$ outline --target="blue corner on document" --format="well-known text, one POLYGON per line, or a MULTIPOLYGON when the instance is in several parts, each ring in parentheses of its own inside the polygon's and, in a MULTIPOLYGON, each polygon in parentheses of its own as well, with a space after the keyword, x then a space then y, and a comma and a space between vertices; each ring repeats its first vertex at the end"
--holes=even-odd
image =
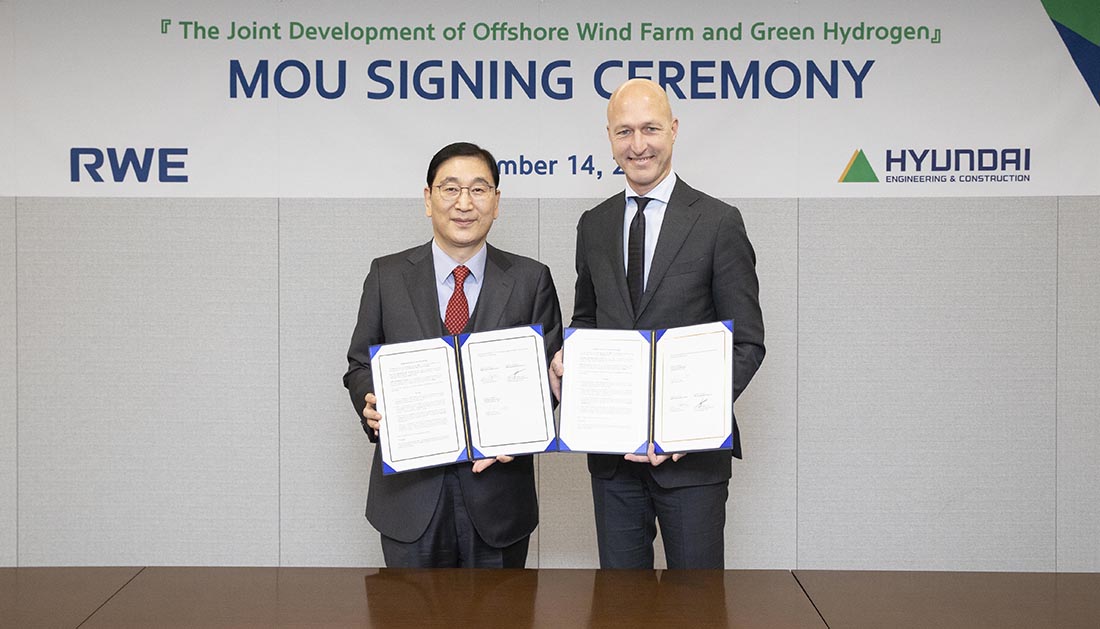
POLYGON ((574 328, 570 328, 566 327, 564 331, 563 336, 563 340, 568 338, 578 329, 574 328))
POLYGON ((382 466, 384 475, 388 475, 397 473, 397 471, 389 465, 383 461, 382 466))
POLYGON ((632 453, 638 455, 648 455, 648 442, 644 442, 632 453))
POLYGON ((733 438, 732 432, 722 444, 721 449, 732 449, 733 445, 732 436, 733 438))
POLYGON ((372 345, 369 350, 369 355, 372 360, 382 347, 382 345, 372 345))

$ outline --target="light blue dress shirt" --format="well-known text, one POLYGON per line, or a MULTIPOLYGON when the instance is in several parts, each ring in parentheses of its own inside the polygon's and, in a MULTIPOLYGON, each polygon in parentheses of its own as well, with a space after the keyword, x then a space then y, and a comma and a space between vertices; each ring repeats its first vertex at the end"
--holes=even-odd
POLYGON ((470 273, 464 282, 463 287, 471 318, 480 293, 480 289, 484 282, 484 275, 487 257, 487 247, 484 243, 481 248, 471 259, 464 263, 456 262, 445 253, 433 239, 432 244, 433 261, 440 317, 441 321, 445 319, 447 306, 454 290, 454 282, 453 271, 457 266, 464 265, 469 269, 470 273))

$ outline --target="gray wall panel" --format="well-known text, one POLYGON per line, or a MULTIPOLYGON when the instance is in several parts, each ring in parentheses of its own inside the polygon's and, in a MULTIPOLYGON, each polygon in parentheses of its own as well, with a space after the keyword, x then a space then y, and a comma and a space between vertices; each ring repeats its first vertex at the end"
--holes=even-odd
POLYGON ((797 201, 792 199, 728 199, 730 203, 740 208, 756 254, 762 312, 764 316, 766 356, 761 368, 735 405, 745 458, 734 461, 727 512, 726 543, 726 567, 739 569, 794 568, 796 555, 797 367, 797 245, 798 241, 797 201))
POLYGON ((11 198, 0 198, 0 566, 17 566, 17 386, 16 363, 17 348, 16 325, 16 223, 15 199, 11 198))
POLYGON ((278 560, 277 208, 274 200, 205 199, 19 199, 19 383, 20 419, 19 556, 21 565, 275 565, 278 560))
POLYGON ((1100 284, 1097 280, 1100 269, 1100 198, 1096 197, 1061 198, 1059 202, 1058 335, 1058 520, 1057 542, 1059 571, 1100 572, 1100 420, 1100 284))
POLYGON ((289 199, 280 200, 280 314, 281 516, 281 564, 293 566, 383 566, 377 533, 365 522, 364 511, 370 460, 374 449, 362 431, 341 379, 347 368, 346 353, 355 322, 364 279, 372 260, 430 240, 430 220, 425 217, 423 201, 414 198, 397 200, 289 199))
MULTIPOLYGON (((363 517, 370 460, 374 449, 362 432, 341 379, 347 367, 346 354, 357 313, 363 280, 372 259, 427 242, 431 237, 431 222, 425 215, 422 198, 394 200, 282 200, 280 212, 281 428, 282 492, 281 527, 282 532, 281 559, 282 565, 335 566, 383 566, 378 534, 363 517)), ((537 257, 537 200, 504 200, 501 205, 501 216, 490 231, 490 243, 515 253, 537 257)), ((532 556, 539 545, 531 543, 532 556)))
POLYGON ((800 207, 799 292, 799 568, 1001 570, 1053 570, 1054 562, 1056 271, 1056 207, 1053 199, 991 199, 803 200, 800 207))
POLYGON ((513 253, 539 260, 540 248, 539 199, 511 199, 502 195, 499 218, 495 222, 487 240, 495 246, 513 253))
MULTIPOLYGON (((371 448, 362 434, 340 381, 364 275, 372 258, 427 241, 431 232, 421 200, 18 199, 0 199, 0 565, 382 565, 376 533, 362 517, 371 448)), ((757 255, 769 355, 737 407, 746 459, 735 463, 727 523, 727 567, 1100 571, 1098 365, 1100 198, 1048 199, 738 200, 757 255)), ((584 455, 549 455, 537 462, 541 515, 527 565, 588 568, 597 564, 589 481, 584 455)), ((504 199, 490 239, 497 246, 547 262, 554 275, 567 324, 572 313, 576 221, 597 199, 504 199)))
MULTIPOLYGON (((555 454, 541 457, 539 469, 540 527, 539 566, 547 568, 589 568, 598 566, 590 483, 585 456, 581 454, 555 454)), ((583 212, 598 203, 599 199, 543 199, 540 203, 539 221, 540 229, 540 260, 550 267, 562 306, 563 325, 568 326, 573 312, 573 298, 576 275, 574 264, 577 221, 583 212)))
POLYGON ((559 453, 539 456, 539 504, 540 510, 538 568, 598 568, 598 560, 590 483, 586 456, 582 454, 559 453))
POLYGON ((576 225, 582 213, 598 203, 601 199, 542 199, 540 203, 539 223, 540 227, 539 238, 540 260, 550 267, 559 294, 563 315, 564 325, 568 326, 573 314, 574 287, 576 279, 575 263, 576 225))

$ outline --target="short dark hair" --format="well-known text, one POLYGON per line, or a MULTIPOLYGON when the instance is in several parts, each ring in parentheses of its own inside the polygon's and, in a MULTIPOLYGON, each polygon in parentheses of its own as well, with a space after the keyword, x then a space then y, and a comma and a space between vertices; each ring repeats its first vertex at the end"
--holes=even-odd
POLYGON ((492 174, 494 187, 499 187, 499 167, 495 159, 489 151, 469 142, 457 142, 448 145, 439 150, 430 161, 427 172, 426 180, 429 187, 433 185, 435 176, 439 168, 444 162, 457 157, 476 157, 482 159, 492 174))

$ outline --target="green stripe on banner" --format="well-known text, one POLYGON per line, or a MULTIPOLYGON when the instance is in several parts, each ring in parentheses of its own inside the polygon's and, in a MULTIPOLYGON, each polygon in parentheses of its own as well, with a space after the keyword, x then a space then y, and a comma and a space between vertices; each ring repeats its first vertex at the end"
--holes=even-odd
POLYGON ((1043 5, 1050 18, 1068 28, 1094 44, 1100 45, 1100 3, 1096 0, 1042 0, 1043 5))

